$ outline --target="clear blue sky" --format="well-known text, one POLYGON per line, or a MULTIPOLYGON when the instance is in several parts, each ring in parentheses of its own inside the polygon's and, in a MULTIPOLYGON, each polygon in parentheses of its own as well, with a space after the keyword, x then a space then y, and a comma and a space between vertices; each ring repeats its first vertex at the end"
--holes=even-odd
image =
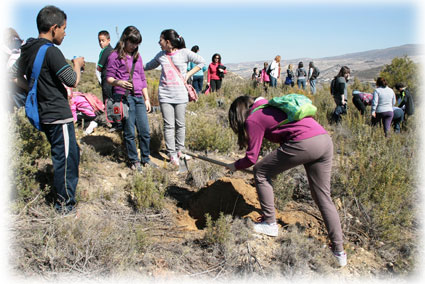
POLYGON ((35 18, 40 9, 48 4, 53 4, 65 11, 68 17, 67 35, 60 48, 67 58, 74 56, 84 56, 86 61, 97 62, 100 49, 97 40, 97 33, 104 28, 110 32, 112 46, 117 42, 116 26, 120 33, 127 25, 134 25, 142 32, 143 40, 140 49, 145 62, 153 58, 160 49, 158 43, 160 32, 171 27, 184 37, 188 48, 196 44, 200 46, 200 54, 209 62, 213 53, 221 53, 224 63, 235 63, 270 59, 279 54, 285 59, 304 57, 316 58, 422 42, 419 35, 420 1, 381 1, 377 0, 363 1, 297 1, 269 1, 265 0, 249 1, 165 1, 161 0, 153 1, 52 1, 48 2, 15 0, 10 6, 10 26, 14 27, 22 38, 34 37, 38 35, 35 18))

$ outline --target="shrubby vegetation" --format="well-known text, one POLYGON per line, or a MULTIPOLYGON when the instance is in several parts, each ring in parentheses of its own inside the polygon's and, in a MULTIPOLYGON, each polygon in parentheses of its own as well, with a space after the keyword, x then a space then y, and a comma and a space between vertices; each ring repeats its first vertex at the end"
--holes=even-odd
MULTIPOLYGON (((252 237, 246 223, 222 214, 216 221, 208 217, 204 237, 199 240, 187 240, 171 248, 157 242, 159 223, 164 228, 173 228, 171 217, 167 216, 166 202, 175 202, 166 192, 172 184, 165 173, 149 169, 140 174, 122 174, 123 184, 114 188, 117 192, 94 195, 86 194, 78 199, 85 209, 94 212, 79 219, 58 216, 45 204, 45 200, 37 197, 40 192, 47 194, 49 183, 44 176, 50 172, 39 163, 48 160, 50 148, 43 134, 34 130, 21 110, 11 115, 12 152, 10 164, 14 197, 13 205, 16 221, 13 226, 16 237, 13 246, 15 252, 14 267, 29 275, 78 271, 85 275, 92 273, 120 273, 155 266, 191 270, 196 264, 208 271, 209 267, 238 274, 251 273, 263 275, 276 269, 283 275, 294 275, 306 269, 327 273, 330 268, 322 263, 330 261, 325 250, 311 240, 307 240, 294 230, 288 230, 277 242, 280 247, 272 256, 279 267, 261 267, 247 243, 252 237), (127 199, 118 204, 116 197, 124 187, 127 199), (149 218, 157 218, 152 223, 149 218)), ((236 137, 228 127, 227 112, 231 102, 238 96, 244 94, 269 98, 287 93, 301 93, 309 96, 318 108, 316 118, 328 131, 334 141, 334 163, 331 185, 334 200, 340 203, 339 209, 346 242, 378 253, 381 258, 392 265, 392 271, 406 275, 414 270, 418 251, 417 190, 418 137, 415 131, 417 113, 403 124, 402 133, 385 138, 381 127, 370 127, 370 115, 361 116, 349 99, 349 108, 340 125, 329 125, 329 117, 335 107, 328 86, 319 86, 317 94, 313 96, 296 88, 284 88, 270 89, 266 95, 260 86, 254 89, 250 83, 226 78, 222 90, 216 94, 202 95, 197 103, 190 103, 187 108, 186 125, 186 145, 193 151, 215 151, 223 157, 231 153, 231 159, 245 154, 236 146, 236 137)), ((312 203, 303 167, 301 166, 278 175, 273 181, 277 208, 281 210, 291 200, 312 203)), ((399 81, 406 82, 411 90, 418 92, 417 66, 406 58, 395 58, 391 64, 385 66, 381 73, 391 85, 399 81)), ((99 156, 94 148, 82 145, 81 168, 82 178, 101 175, 99 165, 116 160, 113 156, 99 156)), ((207 165, 193 170, 192 175, 200 176, 195 186, 202 186, 218 169, 207 165)), ((152 130, 153 153, 160 151, 162 136, 161 121, 157 120, 152 130)), ((89 83, 80 85, 79 91, 100 94, 98 85, 90 79, 89 83)), ((354 89, 372 92, 374 88, 355 79, 348 91, 350 95, 354 89)), ((147 79, 151 87, 151 101, 155 101, 157 73, 147 79)), ((261 154, 265 155, 278 146, 265 142, 261 154)), ((91 186, 102 188, 98 178, 91 186)), ((85 192, 87 185, 79 185, 78 191, 85 192)), ((87 68, 84 77, 91 73, 87 68)))

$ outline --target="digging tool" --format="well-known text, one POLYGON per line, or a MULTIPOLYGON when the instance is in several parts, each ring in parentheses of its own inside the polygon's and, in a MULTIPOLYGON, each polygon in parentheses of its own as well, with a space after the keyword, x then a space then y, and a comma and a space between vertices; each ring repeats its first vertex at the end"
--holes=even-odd
MULTIPOLYGON (((227 165, 227 163, 217 160, 204 156, 200 155, 184 150, 182 153, 208 162, 218 165, 226 167, 227 165)), ((247 173, 253 174, 253 171, 249 169, 245 169, 241 171, 243 171, 247 173)), ((187 168, 187 163, 185 158, 185 164, 187 168)))

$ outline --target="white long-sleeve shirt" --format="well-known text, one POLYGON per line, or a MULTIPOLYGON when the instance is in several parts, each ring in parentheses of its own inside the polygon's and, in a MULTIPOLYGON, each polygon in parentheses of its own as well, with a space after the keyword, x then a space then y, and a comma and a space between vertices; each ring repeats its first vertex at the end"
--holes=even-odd
POLYGON ((391 88, 387 87, 383 88, 384 87, 378 87, 380 88, 376 88, 373 94, 371 112, 374 113, 374 112, 379 113, 393 111, 393 106, 395 105, 396 101, 395 93, 394 92, 391 88))

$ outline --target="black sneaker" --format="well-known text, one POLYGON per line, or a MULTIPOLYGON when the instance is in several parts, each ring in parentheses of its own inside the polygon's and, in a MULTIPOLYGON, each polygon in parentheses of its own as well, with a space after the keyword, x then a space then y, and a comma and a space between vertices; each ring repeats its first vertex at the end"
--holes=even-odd
POLYGON ((143 164, 144 167, 159 168, 159 166, 150 160, 148 162, 144 163, 143 164))

